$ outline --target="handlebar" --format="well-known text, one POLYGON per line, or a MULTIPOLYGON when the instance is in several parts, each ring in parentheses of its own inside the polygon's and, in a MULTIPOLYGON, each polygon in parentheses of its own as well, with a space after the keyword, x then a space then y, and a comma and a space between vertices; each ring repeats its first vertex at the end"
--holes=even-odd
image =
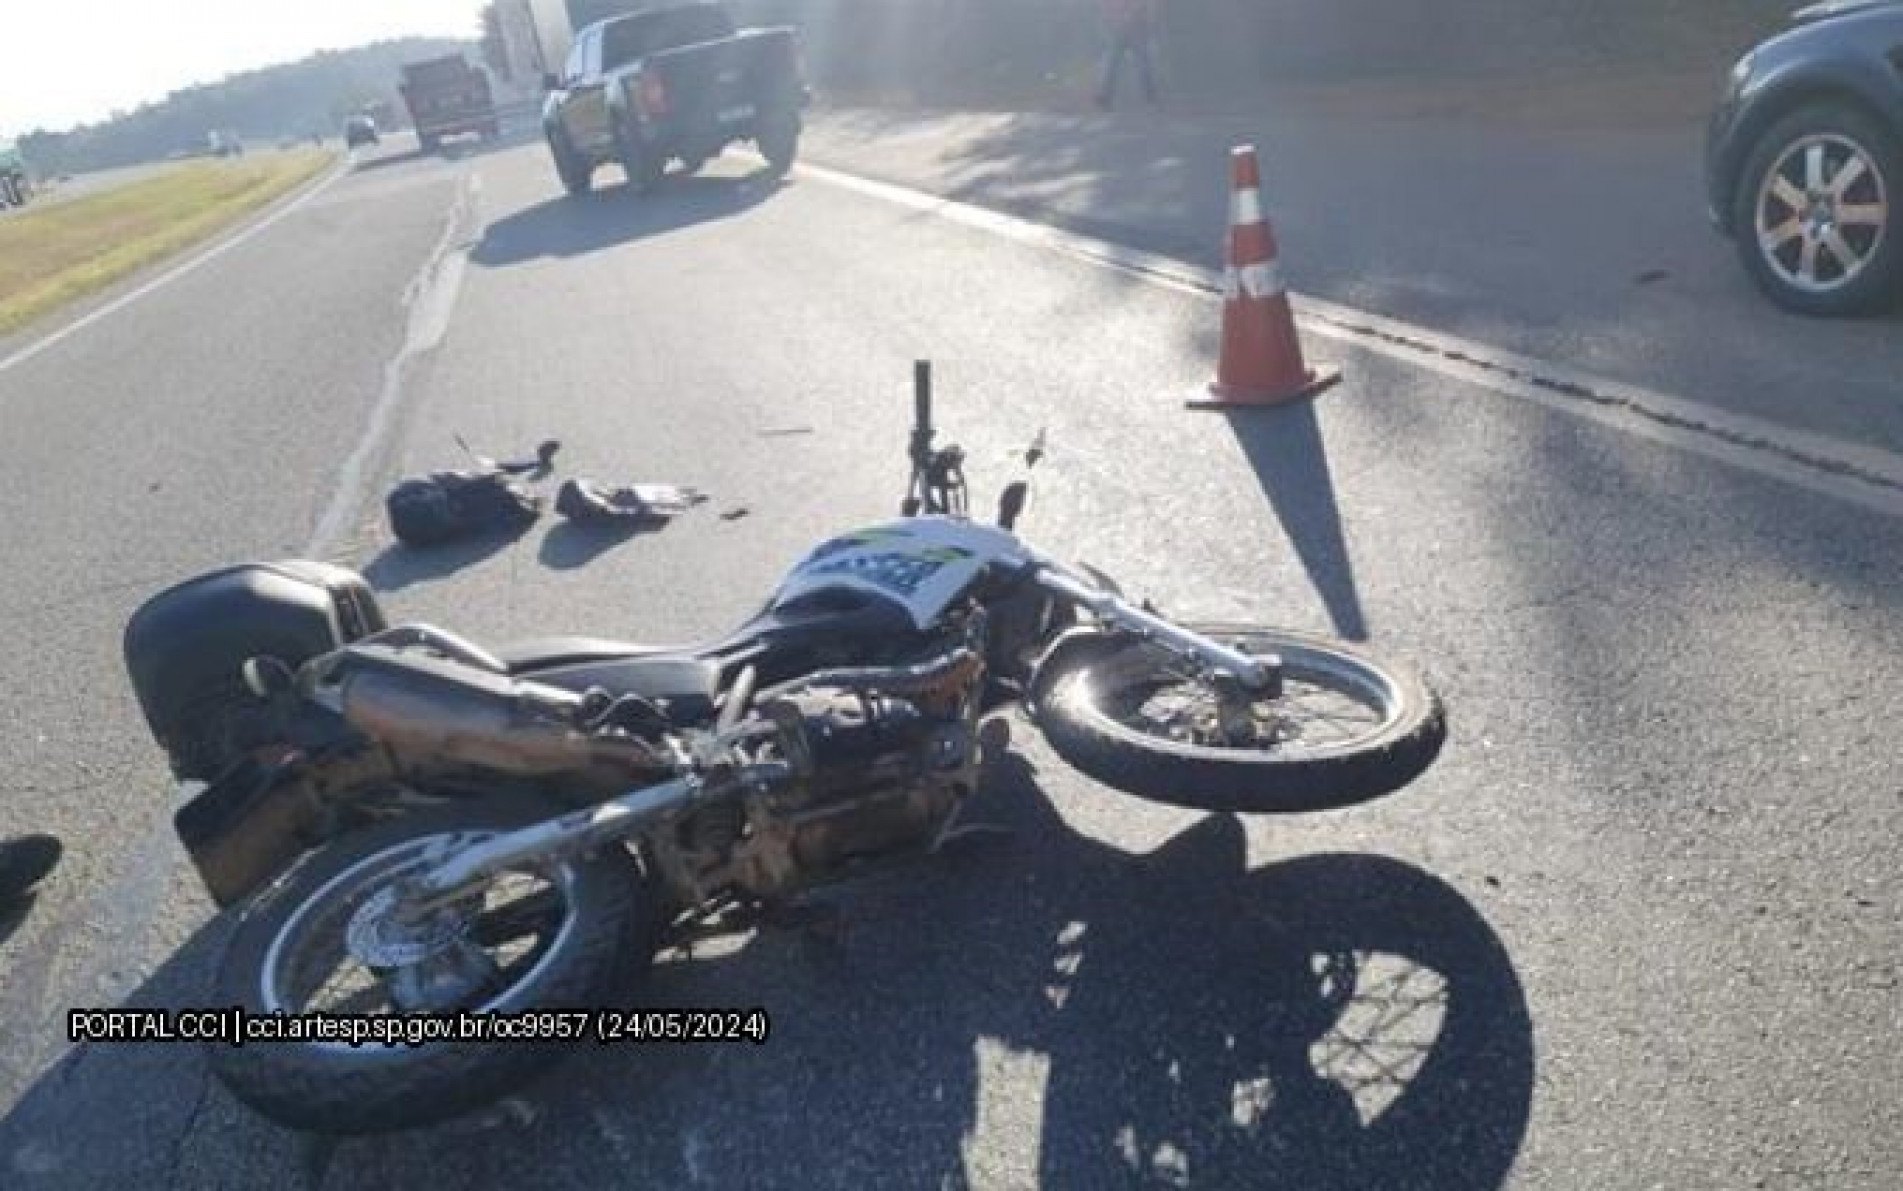
POLYGON ((914 422, 910 442, 911 478, 901 508, 904 517, 924 514, 964 516, 967 506, 967 490, 962 470, 964 452, 955 445, 935 450, 932 445, 935 433, 931 423, 932 390, 930 361, 919 360, 914 363, 914 422))
MULTIPOLYGON (((915 406, 914 429, 915 443, 922 438, 928 450, 932 434, 932 384, 931 363, 927 360, 917 360, 914 364, 914 398, 915 406)), ((917 447, 913 450, 916 458, 917 447)))

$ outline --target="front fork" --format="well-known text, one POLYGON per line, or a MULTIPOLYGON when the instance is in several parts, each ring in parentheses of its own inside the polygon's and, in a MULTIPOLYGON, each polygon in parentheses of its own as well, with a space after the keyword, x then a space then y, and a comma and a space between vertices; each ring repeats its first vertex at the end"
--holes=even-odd
POLYGON ((1091 612, 1097 619, 1141 639, 1153 641, 1169 651, 1197 661, 1208 676, 1225 707, 1240 698, 1245 706, 1254 698, 1279 698, 1282 668, 1280 657, 1249 655, 1174 624, 1111 593, 1095 588, 1047 567, 1037 573, 1036 580, 1043 589, 1091 612))

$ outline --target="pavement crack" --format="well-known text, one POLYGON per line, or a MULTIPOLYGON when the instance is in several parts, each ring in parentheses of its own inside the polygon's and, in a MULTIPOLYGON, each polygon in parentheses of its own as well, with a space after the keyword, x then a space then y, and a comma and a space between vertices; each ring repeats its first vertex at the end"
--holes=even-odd
POLYGON ((185 1156, 185 1150, 209 1101, 211 1093, 211 1077, 208 1067, 201 1067, 198 1076, 198 1085, 193 1104, 183 1125, 172 1143, 167 1168, 166 1187, 175 1188, 180 1186, 179 1177, 185 1156))
POLYGON ((1903 480, 1857 464, 1657 408, 1623 394, 1602 390, 1576 380, 1564 379, 1356 321, 1313 312, 1308 316, 1349 335, 1381 342, 1419 354, 1436 357, 1551 394, 1626 413, 1666 428, 1688 432, 1758 454, 1771 456, 1823 474, 1854 480, 1888 492, 1903 494, 1903 480))

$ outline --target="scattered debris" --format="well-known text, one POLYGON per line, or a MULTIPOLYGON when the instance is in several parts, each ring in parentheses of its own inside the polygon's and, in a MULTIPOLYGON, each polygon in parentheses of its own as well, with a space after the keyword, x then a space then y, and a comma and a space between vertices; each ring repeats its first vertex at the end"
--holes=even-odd
POLYGON ((386 510, 393 534, 405 544, 411 547, 437 545, 481 534, 522 528, 540 516, 542 501, 500 469, 435 472, 426 477, 402 480, 386 497, 386 510))
POLYGON ((707 500, 705 495, 692 488, 660 484, 640 484, 610 487, 583 478, 565 482, 556 497, 555 510, 572 521, 580 523, 643 523, 665 521, 707 500))
POLYGON ((532 478, 540 478, 552 473, 554 457, 561 447, 559 440, 544 440, 537 446, 535 458, 531 460, 499 461, 473 451, 459 434, 454 436, 454 441, 476 464, 479 469, 485 471, 497 471, 510 475, 528 475, 532 478))
POLYGON ((1670 277, 1669 271, 1662 269, 1651 269, 1637 275, 1634 280, 1636 285, 1649 285, 1670 277))
POLYGON ((720 520, 731 522, 739 520, 750 515, 751 509, 745 506, 739 506, 719 513, 720 520))
POLYGON ((814 433, 813 427, 804 425, 791 427, 770 429, 763 429, 758 432, 760 437, 770 438, 806 435, 814 433))

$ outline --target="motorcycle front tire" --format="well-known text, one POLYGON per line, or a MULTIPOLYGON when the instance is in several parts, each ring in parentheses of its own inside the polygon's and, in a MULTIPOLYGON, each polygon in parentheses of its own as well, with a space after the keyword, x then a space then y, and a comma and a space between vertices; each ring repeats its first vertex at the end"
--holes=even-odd
POLYGON ((1159 646, 1117 634, 1082 629, 1058 640, 1040 663, 1031 683, 1029 707, 1046 740, 1068 764, 1107 786, 1154 801, 1206 811, 1245 813, 1305 813, 1349 806, 1391 793, 1415 779, 1435 761, 1446 736, 1446 715, 1440 699, 1420 675, 1341 641, 1258 626, 1217 624, 1186 626, 1252 656, 1278 656, 1283 663, 1284 696, 1260 701, 1260 715, 1270 723, 1306 698, 1352 694, 1370 703, 1365 731, 1344 741, 1315 744, 1270 740, 1260 747, 1221 745, 1171 737, 1134 723, 1155 692, 1181 685, 1173 658, 1159 646))

